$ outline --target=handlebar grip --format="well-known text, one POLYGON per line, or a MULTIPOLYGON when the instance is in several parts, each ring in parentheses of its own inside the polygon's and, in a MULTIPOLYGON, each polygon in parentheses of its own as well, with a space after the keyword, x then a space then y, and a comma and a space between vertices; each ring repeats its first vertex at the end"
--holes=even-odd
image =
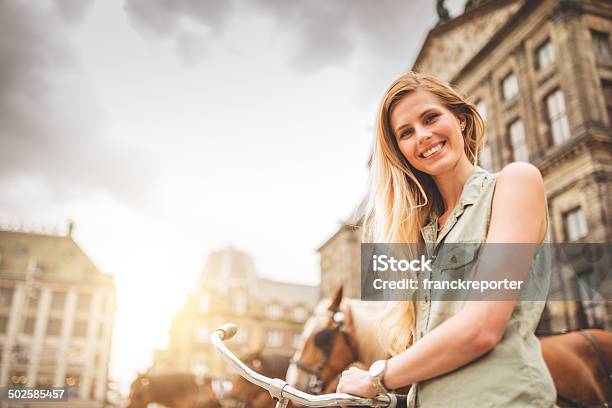
POLYGON ((220 336, 223 341, 227 340, 231 338, 237 333, 238 329, 236 325, 232 323, 228 323, 224 324, 215 330, 221 332, 220 336))

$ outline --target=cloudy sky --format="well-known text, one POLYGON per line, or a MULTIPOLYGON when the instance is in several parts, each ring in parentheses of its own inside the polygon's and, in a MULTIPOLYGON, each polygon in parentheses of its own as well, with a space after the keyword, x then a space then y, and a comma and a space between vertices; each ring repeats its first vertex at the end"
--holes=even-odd
MULTIPOLYGON (((316 250, 351 212, 364 193, 367 176, 366 168, 376 108, 384 89, 398 74, 409 69, 427 32, 436 22, 434 0, 255 0, 249 1, 167 0, 10 0, 0 2, 0 224, 25 226, 37 230, 55 228, 62 234, 68 219, 76 221, 75 239, 103 272, 114 274, 118 298, 110 376, 124 383, 150 364, 153 348, 165 346, 170 320, 196 283, 208 253, 231 245, 254 256, 259 275, 315 285, 319 280, 316 250)), ((448 2, 451 13, 458 13, 462 1, 448 2)))

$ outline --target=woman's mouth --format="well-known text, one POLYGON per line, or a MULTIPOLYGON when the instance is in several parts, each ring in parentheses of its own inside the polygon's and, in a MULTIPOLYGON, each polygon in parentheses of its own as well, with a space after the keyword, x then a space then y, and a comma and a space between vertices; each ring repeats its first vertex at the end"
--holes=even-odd
POLYGON ((445 141, 438 143, 430 148, 419 155, 419 157, 426 159, 434 157, 439 155, 446 143, 445 141))

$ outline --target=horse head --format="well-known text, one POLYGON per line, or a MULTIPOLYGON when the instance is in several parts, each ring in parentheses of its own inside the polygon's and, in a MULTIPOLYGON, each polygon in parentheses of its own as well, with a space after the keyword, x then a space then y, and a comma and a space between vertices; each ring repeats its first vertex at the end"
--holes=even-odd
POLYGON ((341 285, 334 295, 331 301, 325 300, 319 303, 315 309, 315 313, 307 320, 301 341, 291 361, 287 374, 287 382, 292 386, 307 392, 319 394, 350 364, 359 360, 359 354, 354 336, 352 311, 349 305, 343 301, 343 291, 341 285))
POLYGON ((139 373, 136 379, 132 383, 130 389, 129 398, 129 402, 126 408, 146 408, 149 403, 152 402, 150 387, 151 382, 150 378, 147 373, 141 374, 139 373))

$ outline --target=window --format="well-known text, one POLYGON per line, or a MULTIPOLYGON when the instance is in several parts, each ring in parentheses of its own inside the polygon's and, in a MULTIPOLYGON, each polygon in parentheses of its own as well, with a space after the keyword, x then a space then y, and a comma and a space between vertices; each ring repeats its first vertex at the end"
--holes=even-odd
POLYGON ((66 356, 66 360, 69 365, 83 365, 86 360, 86 351, 84 348, 74 347, 75 346, 68 348, 66 356))
MULTIPOLYGON (((597 274, 592 266, 582 266, 575 269, 574 282, 575 290, 577 293, 577 298, 583 300, 593 300, 593 296, 601 287, 601 283, 607 276, 597 274)), ((592 309, 591 312, 586 314, 589 315, 593 313, 592 309)))
POLYGON ((488 146, 484 146, 480 151, 479 158, 478 156, 479 163, 481 167, 487 170, 491 170, 492 168, 492 161, 491 148, 488 146))
POLYGON ((278 347, 282 346, 283 342, 283 332, 277 329, 269 329, 267 332, 267 340, 266 345, 270 347, 278 347))
POLYGON ((53 292, 52 295, 51 309, 54 310, 62 310, 64 307, 65 302, 66 298, 66 293, 64 292, 53 292))
POLYGON ((13 348, 14 361, 18 364, 22 364, 27 365, 30 361, 30 350, 28 346, 25 346, 20 344, 16 344, 13 348))
POLYGON ((44 345, 40 354, 39 355, 39 364, 43 369, 48 367, 54 369, 57 362, 58 348, 55 346, 44 345))
POLYGON ((15 253, 18 258, 22 258, 28 255, 28 248, 22 245, 18 245, 18 246, 16 249, 15 253))
POLYGON ((281 306, 277 304, 269 304, 267 308, 267 314, 270 319, 280 319, 282 316, 283 311, 281 306))
POLYGON ((510 99, 515 96, 518 92, 518 83, 516 77, 513 72, 508 75, 502 81, 502 99, 505 101, 510 99))
POLYGON ((78 295, 77 306, 77 311, 80 312, 88 312, 90 308, 92 296, 89 294, 82 293, 78 295))
POLYGON ((30 288, 29 293, 27 299, 27 310, 35 312, 37 309, 38 305, 38 301, 40 297, 40 291, 30 288))
POLYGON ((551 41, 549 39, 536 49, 536 69, 541 70, 545 69, 553 63, 555 59, 555 53, 554 48, 551 41))
POLYGON ((247 310, 247 300, 245 294, 246 293, 241 292, 239 293, 238 293, 233 297, 232 302, 233 300, 233 305, 234 313, 239 316, 246 314, 247 310))
POLYGON ((609 34, 607 33, 594 30, 591 30, 591 34, 594 51, 597 59, 607 61, 612 58, 612 52, 610 48, 610 43, 609 34))
POLYGON ((4 315, 0 315, 0 333, 6 333, 8 324, 8 317, 4 315))
POLYGON ((59 319, 52 318, 48 320, 46 331, 46 334, 52 336, 59 336, 61 331, 62 323, 63 322, 59 319))
POLYGON ((565 214, 565 221, 564 223, 565 227, 566 237, 568 241, 575 241, 584 237, 587 235, 588 231, 585 215, 581 206, 570 211, 565 214))
POLYGON ((307 317, 307 313, 304 307, 300 306, 298 306, 293 309, 292 316, 294 320, 300 322, 304 321, 307 317))
POLYGON ((553 144, 557 145, 561 144, 570 138, 570 130, 566 112, 566 108, 563 94, 559 88, 546 98, 546 105, 553 144))
POLYGON ((518 119, 511 123, 509 127, 510 142, 513 154, 513 161, 528 161, 528 152, 525 139, 525 133, 523 124, 522 120, 518 119))
POLYGON ((35 325, 35 318, 33 317, 27 317, 25 320, 23 328, 23 333, 28 335, 32 335, 34 333, 35 325))
POLYGON ((87 321, 80 320, 76 320, 74 324, 73 329, 73 337, 82 338, 86 337, 87 333, 88 323, 87 321))
POLYGON ((485 102, 481 100, 477 102, 476 103, 475 105, 478 112, 481 116, 484 122, 486 122, 487 117, 487 113, 486 104, 484 103, 485 102))
POLYGON ((605 102, 606 104, 609 121, 609 126, 612 127, 612 82, 608 82, 604 81, 603 83, 602 81, 602 87, 604 95, 605 102))
POLYGON ((13 289, 11 288, 0 288, 0 307, 2 306, 6 306, 10 307, 12 303, 13 293, 13 289))

